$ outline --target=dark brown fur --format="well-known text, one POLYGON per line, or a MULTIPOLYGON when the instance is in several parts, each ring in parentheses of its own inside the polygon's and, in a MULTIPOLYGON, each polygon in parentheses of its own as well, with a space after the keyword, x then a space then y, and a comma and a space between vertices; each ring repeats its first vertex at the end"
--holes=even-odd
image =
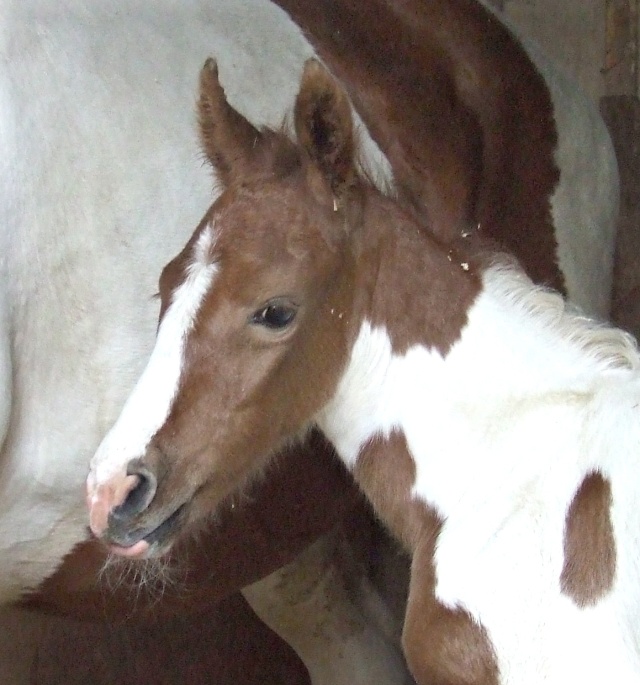
POLYGON ((611 516, 612 495, 610 482, 600 473, 594 472, 586 476, 576 493, 567 513, 565 528, 564 551, 565 558, 560 580, 563 593, 569 597, 580 607, 593 606, 611 590, 615 576, 616 566, 616 548, 611 516))
POLYGON ((325 62, 345 87, 373 137, 391 161, 401 199, 426 221, 433 233, 448 242, 479 226, 482 232, 521 260, 533 280, 563 290, 563 279, 558 267, 550 201, 560 176, 554 160, 557 138, 549 90, 523 49, 489 10, 473 0, 370 0, 364 4, 344 0, 275 0, 301 27, 325 62))

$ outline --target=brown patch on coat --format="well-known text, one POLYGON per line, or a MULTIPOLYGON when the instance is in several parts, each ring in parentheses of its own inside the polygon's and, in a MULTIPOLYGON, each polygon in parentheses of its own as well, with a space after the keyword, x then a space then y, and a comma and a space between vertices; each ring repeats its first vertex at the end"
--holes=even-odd
POLYGON ((534 281, 562 290, 565 284, 557 263, 557 251, 550 199, 560 179, 554 156, 558 141, 549 89, 522 47, 491 12, 474 0, 369 0, 365 3, 354 3, 350 0, 275 0, 296 22, 327 65, 342 82, 369 131, 391 162, 400 199, 426 220, 431 230, 447 243, 480 225, 482 234, 518 257, 534 281))
POLYGON ((578 607, 593 606, 611 590, 614 581, 616 569, 616 548, 611 516, 612 495, 610 482, 601 473, 593 472, 585 477, 577 491, 570 505, 566 516, 564 546, 564 564, 560 579, 562 592, 573 600, 578 607))
POLYGON ((467 323, 469 310, 482 289, 480 274, 485 267, 464 245, 447 247, 442 245, 438 240, 420 230, 413 217, 398 206, 397 202, 373 195, 365 205, 363 223, 365 228, 357 262, 359 270, 367 275, 359 277, 359 283, 366 282, 362 289, 373 293, 367 315, 373 326, 383 326, 390 337, 394 354, 403 354, 413 345, 424 345, 437 350, 445 357, 467 323))
POLYGON ((425 537, 437 537, 440 527, 440 522, 432 517, 422 502, 414 499, 411 494, 416 474, 415 463, 408 449, 404 435, 394 430, 387 439, 380 436, 372 438, 362 449, 352 473, 375 510, 392 532, 401 542, 409 552, 413 553, 421 539, 425 537))
POLYGON ((411 579, 403 635, 403 646, 408 665, 417 682, 438 685, 499 685, 498 668, 493 648, 485 629, 463 609, 449 609, 435 598, 436 575, 434 564, 435 547, 443 522, 431 507, 411 495, 415 477, 415 464, 402 432, 394 431, 386 438, 379 436, 369 441, 361 451, 353 473, 375 510, 412 555, 411 579))
POLYGON ((500 681, 497 659, 490 639, 484 627, 472 618, 471 614, 460 608, 452 609, 435 600, 433 593, 435 582, 433 563, 435 538, 427 538, 414 553, 411 574, 411 582, 403 638, 403 646, 407 661, 417 682, 432 685, 499 685, 500 681))

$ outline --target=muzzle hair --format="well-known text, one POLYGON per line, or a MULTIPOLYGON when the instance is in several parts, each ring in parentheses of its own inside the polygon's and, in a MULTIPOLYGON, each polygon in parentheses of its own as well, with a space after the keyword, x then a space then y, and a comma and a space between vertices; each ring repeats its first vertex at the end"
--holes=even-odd
POLYGON ((151 608, 160 601, 168 589, 179 590, 186 582, 188 563, 188 559, 183 558, 178 560, 166 555, 161 557, 155 557, 134 560, 111 554, 106 559, 99 573, 99 579, 102 585, 110 592, 123 588, 129 591, 134 601, 134 610, 145 597, 151 608))

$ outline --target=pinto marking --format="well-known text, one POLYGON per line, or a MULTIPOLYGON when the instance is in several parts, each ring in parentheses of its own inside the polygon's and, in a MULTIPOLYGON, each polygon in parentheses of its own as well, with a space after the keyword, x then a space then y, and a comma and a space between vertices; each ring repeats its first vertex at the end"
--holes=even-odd
MULTIPOLYGON (((639 363, 634 343, 626 333, 603 327, 571 312, 559 296, 533 287, 521 274, 499 265, 485 273, 483 292, 469 311, 469 322, 445 357, 431 348, 417 346, 401 356, 393 353, 389 336, 364 324, 353 348, 351 360, 331 401, 315 420, 362 483, 362 465, 374 436, 402 435, 415 468, 410 500, 427 503, 442 523, 434 553, 435 600, 452 610, 463 609, 486 628, 493 648, 498 655, 517 654, 519 640, 530 644, 535 657, 499 660, 502 682, 534 683, 545 676, 552 682, 561 659, 552 644, 560 636, 543 637, 547 619, 574 630, 581 612, 570 609, 567 598, 579 607, 598 606, 606 617, 619 600, 613 524, 609 518, 609 505, 615 508, 610 486, 596 487, 587 472, 598 464, 598 442, 582 439, 609 383, 633 374, 639 363), (581 514, 580 494, 589 483, 597 490, 581 514), (516 624, 505 617, 518 615, 516 624), (520 595, 520 584, 530 591, 520 595)), ((618 682, 633 682, 628 654, 623 656, 620 645, 608 638, 609 658, 619 659, 618 682)), ((406 519, 390 518, 383 514, 398 536, 406 540, 406 519)), ((593 625, 578 632, 584 644, 594 644, 598 629, 593 625)), ((582 677, 592 668, 603 678, 604 664, 590 659, 582 677)), ((397 455, 390 449, 387 458, 397 463, 397 455)), ((599 463, 606 473, 617 466, 599 463)), ((592 674, 586 682, 599 682, 592 674)))
POLYGON ((611 520, 611 508, 612 502, 611 483, 599 473, 595 472, 585 477, 568 509, 564 541, 564 563, 561 576, 562 591, 573 599, 578 606, 593 606, 611 590, 615 579, 616 561, 616 549, 615 536, 611 520))

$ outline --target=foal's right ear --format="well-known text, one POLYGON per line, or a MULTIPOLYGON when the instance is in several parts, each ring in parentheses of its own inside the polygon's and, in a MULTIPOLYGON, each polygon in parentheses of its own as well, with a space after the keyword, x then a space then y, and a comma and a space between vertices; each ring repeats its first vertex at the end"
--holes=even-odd
POLYGON ((294 121, 298 141, 303 146, 313 163, 328 183, 336 201, 352 186, 356 177, 355 160, 355 143, 354 128, 350 104, 347 94, 322 65, 313 58, 305 63, 299 92, 295 102, 294 121))
POLYGON ((243 174, 255 153, 255 151, 263 136, 257 129, 228 103, 224 90, 219 82, 217 62, 212 58, 208 58, 200 72, 198 112, 199 129, 202 146, 209 161, 214 168, 224 186, 243 174))

